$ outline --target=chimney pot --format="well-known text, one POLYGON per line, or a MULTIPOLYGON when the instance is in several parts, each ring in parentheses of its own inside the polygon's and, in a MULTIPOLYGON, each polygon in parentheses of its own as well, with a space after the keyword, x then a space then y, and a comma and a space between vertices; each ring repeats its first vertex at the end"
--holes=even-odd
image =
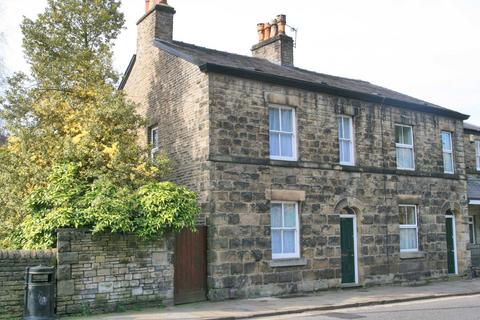
POLYGON ((274 19, 273 21, 272 19, 271 26, 270 37, 272 38, 276 36, 278 33, 277 22, 278 21, 274 19))
POLYGON ((264 32, 265 28, 265 24, 263 23, 258 23, 257 25, 257 29, 259 40, 259 42, 261 42, 265 40, 264 32))
POLYGON ((271 26, 270 23, 266 23, 265 25, 264 34, 264 39, 266 40, 270 39, 271 26))
POLYGON ((277 20, 278 29, 278 33, 281 34, 285 34, 286 32, 286 15, 278 15, 276 20, 277 20))
POLYGON ((285 34, 286 24, 286 15, 278 15, 276 19, 272 20, 271 23, 261 23, 257 24, 257 30, 260 42, 252 47, 252 53, 254 57, 262 58, 274 63, 285 66, 294 66, 294 40, 289 36, 285 34))

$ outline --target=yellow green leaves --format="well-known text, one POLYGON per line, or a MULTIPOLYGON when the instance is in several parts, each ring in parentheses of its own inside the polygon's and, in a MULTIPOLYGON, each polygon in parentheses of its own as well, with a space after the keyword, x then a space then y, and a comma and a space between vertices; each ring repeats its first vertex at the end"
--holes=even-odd
POLYGON ((104 175, 93 181, 87 181, 80 176, 80 167, 70 163, 55 167, 45 187, 36 189, 28 198, 25 207, 28 214, 18 229, 9 237, 9 241, 18 247, 34 249, 48 248, 55 245, 56 230, 60 228, 90 228, 94 233, 103 232, 111 232, 134 233, 144 238, 158 237, 167 232, 176 232, 185 228, 194 229, 196 216, 199 211, 196 194, 187 189, 169 182, 150 182, 139 188, 119 185, 104 175))
MULTIPOLYGON (((8 146, 0 151, 0 219, 5 223, 0 232, 0 241, 12 236, 2 246, 46 247, 54 244, 53 231, 58 227, 87 227, 99 232, 108 230, 113 232, 134 230, 132 217, 138 215, 138 198, 133 197, 140 187, 156 183, 168 171, 168 160, 162 155, 151 161, 146 150, 139 146, 137 133, 144 127, 146 121, 136 113, 136 106, 125 99, 123 93, 116 90, 117 75, 112 66, 112 46, 123 26, 123 15, 119 10, 120 0, 98 0, 93 1, 73 0, 50 0, 45 11, 34 20, 25 19, 22 25, 25 53, 31 68, 31 76, 18 73, 12 77, 0 107, 0 117, 4 119, 9 133, 8 146)), ((177 229, 175 222, 164 218, 165 225, 160 228, 159 219, 153 220, 158 226, 157 230, 164 230, 168 224, 177 229)), ((152 229, 140 234, 152 234, 152 229)))

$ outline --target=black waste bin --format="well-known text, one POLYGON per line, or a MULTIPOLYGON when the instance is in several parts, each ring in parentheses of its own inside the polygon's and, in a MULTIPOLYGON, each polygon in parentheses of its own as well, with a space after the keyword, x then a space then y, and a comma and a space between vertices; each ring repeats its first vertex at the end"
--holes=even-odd
POLYGON ((24 320, 46 320, 55 319, 55 312, 54 308, 55 304, 55 268, 46 266, 37 266, 37 267, 26 268, 25 302, 24 309, 24 320))

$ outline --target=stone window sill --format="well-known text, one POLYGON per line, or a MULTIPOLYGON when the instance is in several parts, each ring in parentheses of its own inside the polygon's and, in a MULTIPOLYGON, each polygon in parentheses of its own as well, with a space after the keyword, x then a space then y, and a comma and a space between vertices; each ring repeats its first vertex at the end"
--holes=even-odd
POLYGON ((289 267, 300 266, 304 266, 308 263, 307 262, 305 258, 297 258, 295 259, 287 259, 271 260, 269 263, 270 267, 274 268, 279 267, 289 267))
POLYGON ((400 259, 420 259, 425 257, 425 253, 420 251, 421 252, 401 252, 400 255, 400 259))

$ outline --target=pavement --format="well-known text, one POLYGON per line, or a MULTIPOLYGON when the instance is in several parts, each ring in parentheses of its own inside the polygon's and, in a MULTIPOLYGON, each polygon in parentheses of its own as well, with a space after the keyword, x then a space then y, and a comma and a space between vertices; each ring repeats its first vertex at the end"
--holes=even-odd
MULTIPOLYGON (((126 320, 151 320, 155 319, 170 320, 221 320, 250 319, 262 317, 273 317, 307 312, 337 310, 366 306, 370 306, 451 297, 471 296, 480 294, 480 280, 454 280, 442 282, 435 282, 419 286, 387 286, 364 288, 354 288, 323 291, 312 295, 274 298, 265 298, 222 301, 224 302, 205 302, 154 309, 146 309, 141 311, 91 316, 87 319, 126 320)), ((86 319, 77 317, 67 319, 86 319)))

